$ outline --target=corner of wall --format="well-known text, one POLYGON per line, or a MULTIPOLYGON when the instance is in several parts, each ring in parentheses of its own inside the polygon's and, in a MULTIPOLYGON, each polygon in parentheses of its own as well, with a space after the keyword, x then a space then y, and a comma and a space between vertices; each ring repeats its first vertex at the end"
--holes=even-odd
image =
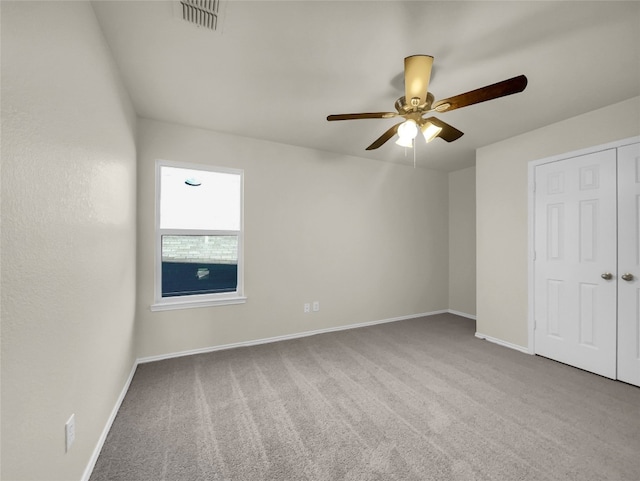
POLYGON ((449 291, 449 309, 475 318, 476 310, 476 261, 475 256, 476 248, 475 241, 476 237, 475 220, 476 209, 475 190, 475 166, 449 173, 449 291))

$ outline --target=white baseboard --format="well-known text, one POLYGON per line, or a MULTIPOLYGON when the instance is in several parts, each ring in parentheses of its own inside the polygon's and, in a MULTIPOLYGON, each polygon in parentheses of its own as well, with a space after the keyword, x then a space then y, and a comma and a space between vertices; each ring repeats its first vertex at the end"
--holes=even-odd
POLYGON ((138 364, 138 361, 136 360, 122 390, 110 415, 100 437, 89 461, 82 476, 81 481, 88 481, 92 473, 94 468, 112 425, 130 386, 138 364))
POLYGON ((429 312, 409 315, 380 320, 314 330, 301 332, 279 336, 227 344, 191 350, 171 353, 160 355, 140 358, 136 361, 141 364, 174 358, 206 353, 236 348, 241 347, 245 347, 269 343, 300 338, 320 334, 338 331, 365 327, 379 324, 399 321, 428 316, 450 312, 447 310, 440 310, 429 312))
POLYGON ((448 309, 447 312, 455 315, 467 318, 474 320, 476 320, 476 315, 469 314, 454 310, 450 309, 448 309))
POLYGON ((522 352, 526 354, 532 354, 527 347, 525 347, 515 344, 496 338, 477 332, 476 331, 475 337, 506 347, 512 349, 522 352))

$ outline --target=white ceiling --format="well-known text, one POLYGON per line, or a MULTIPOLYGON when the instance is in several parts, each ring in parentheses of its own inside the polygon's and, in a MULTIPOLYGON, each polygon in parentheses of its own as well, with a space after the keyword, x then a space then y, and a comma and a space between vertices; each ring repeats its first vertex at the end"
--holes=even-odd
POLYGON ((215 33, 185 22, 174 15, 174 1, 93 1, 94 8, 139 116, 332 152, 382 160, 413 163, 413 154, 389 141, 377 151, 364 151, 367 146, 398 120, 378 119, 326 122, 328 114, 394 110, 394 101, 403 94, 403 58, 417 53, 435 56, 430 90, 439 100, 525 73, 530 82, 523 93, 437 115, 466 134, 452 144, 438 139, 427 145, 417 142, 417 165, 449 171, 474 165, 476 148, 632 97, 640 95, 640 2, 514 1, 507 2, 411 1, 236 1, 222 3, 222 30, 215 33))

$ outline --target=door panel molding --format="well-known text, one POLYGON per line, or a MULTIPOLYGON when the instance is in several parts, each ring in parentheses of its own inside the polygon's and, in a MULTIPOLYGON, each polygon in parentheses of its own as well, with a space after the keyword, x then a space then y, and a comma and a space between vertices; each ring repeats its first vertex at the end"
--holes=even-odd
POLYGON ((617 208, 616 181, 616 149, 609 149, 536 166, 535 172, 537 188, 534 218, 536 259, 535 263, 534 294, 535 298, 534 313, 536 324, 534 335, 534 349, 537 354, 612 378, 616 376, 616 314, 617 304, 615 282, 601 277, 602 273, 615 269, 617 262, 615 233, 617 208), (564 187, 560 193, 556 187, 558 178, 563 178, 564 187))
MULTIPOLYGON (((528 352, 533 355, 536 351, 535 346, 535 276, 534 263, 536 259, 535 244, 535 197, 536 189, 543 188, 549 193, 562 194, 566 189, 567 178, 561 173, 550 176, 545 186, 536 185, 535 176, 536 168, 542 165, 587 155, 640 143, 640 135, 617 141, 535 160, 528 163, 528 272, 528 352)), ((588 191, 597 190, 603 180, 598 166, 586 164, 580 167, 579 180, 579 188, 585 195, 579 211, 584 220, 580 225, 580 258, 587 263, 592 258, 594 263, 602 255, 600 243, 591 235, 601 226, 589 223, 589 216, 597 214, 593 209, 600 209, 601 206, 589 202, 588 191)), ((579 334, 580 344, 587 348, 598 349, 598 333, 589 331, 587 319, 580 313, 579 334)), ((599 294, 598 288, 588 288, 586 284, 600 285, 593 283, 582 283, 575 293, 579 298, 580 306, 587 302, 587 295, 591 297, 589 303, 597 302, 599 294)), ((636 230, 634 236, 639 239, 635 255, 639 271, 636 280, 640 277, 640 194, 633 203, 638 219, 633 223, 636 230)), ((629 342, 631 348, 635 353, 640 364, 640 320, 629 342)), ((611 283, 620 282, 619 277, 623 272, 618 273, 616 264, 602 273, 611 272, 611 283)), ((629 176, 640 183, 640 158, 636 158, 634 166, 636 171, 629 176)), ((640 284, 635 293, 633 310, 640 314, 640 284)), ((556 234, 557 247, 554 252, 558 259, 562 258, 561 247, 563 243, 557 236, 562 234, 556 234)), ((559 316, 562 302, 559 298, 555 309, 559 316)), ((561 331, 563 327, 559 326, 554 330, 561 331)), ((560 317, 556 324, 562 322, 560 317)))

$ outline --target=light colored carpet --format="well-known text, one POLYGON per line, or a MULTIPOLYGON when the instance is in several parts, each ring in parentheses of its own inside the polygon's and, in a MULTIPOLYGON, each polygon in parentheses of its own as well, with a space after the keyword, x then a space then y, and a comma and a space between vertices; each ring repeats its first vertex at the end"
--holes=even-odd
POLYGON ((640 481, 640 389, 541 358, 521 353, 474 338, 475 322, 446 314, 263 345, 217 352, 140 365, 96 465, 90 481, 293 480, 297 481, 484 480, 617 480, 640 481))

